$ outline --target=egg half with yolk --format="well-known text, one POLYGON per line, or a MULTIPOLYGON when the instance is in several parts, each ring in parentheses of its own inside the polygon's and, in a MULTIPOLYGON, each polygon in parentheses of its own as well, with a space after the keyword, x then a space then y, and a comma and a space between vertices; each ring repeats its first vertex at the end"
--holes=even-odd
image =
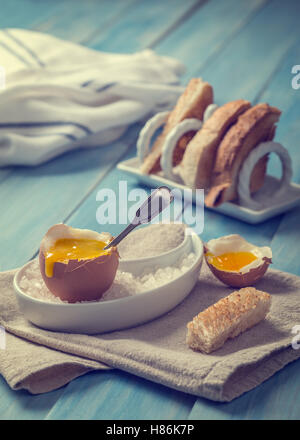
POLYGON ((245 287, 250 286, 257 282, 264 275, 272 261, 272 252, 270 247, 259 247, 246 241, 244 238, 237 234, 234 234, 210 240, 205 245, 205 259, 210 269, 215 276, 226 285, 234 287, 245 287))
POLYGON ((64 224, 58 224, 51 227, 44 236, 41 243, 39 255, 40 270, 44 281, 49 290, 56 296, 65 301, 72 303, 82 301, 88 301, 99 300, 113 282, 116 274, 119 262, 119 255, 116 247, 112 247, 105 251, 104 248, 113 238, 109 233, 100 233, 90 230, 73 228, 64 224))

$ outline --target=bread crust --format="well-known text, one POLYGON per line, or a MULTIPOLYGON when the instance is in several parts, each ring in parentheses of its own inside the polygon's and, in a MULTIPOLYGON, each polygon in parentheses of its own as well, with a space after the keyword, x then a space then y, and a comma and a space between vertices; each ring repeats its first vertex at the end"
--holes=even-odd
POLYGON ((227 339, 236 337, 241 333, 257 324, 265 318, 271 307, 271 297, 268 293, 258 290, 253 287, 246 287, 234 292, 222 299, 194 317, 192 321, 187 324, 188 331, 186 340, 189 347, 197 351, 209 353, 222 347, 227 339))
POLYGON ((249 101, 240 99, 227 103, 216 110, 212 115, 203 125, 187 146, 181 163, 179 169, 179 173, 185 184, 189 187, 194 189, 198 188, 202 189, 206 189, 210 187, 210 182, 215 159, 218 146, 229 127, 237 121, 238 116, 250 108, 251 105, 249 101))
MULTIPOLYGON (((206 205, 212 207, 217 206, 225 201, 234 200, 237 196, 237 181, 240 168, 243 162, 252 149, 256 147, 261 142, 268 140, 274 136, 275 130, 275 125, 279 118, 281 113, 277 108, 269 106, 268 104, 262 103, 251 108, 241 115, 238 119, 237 123, 229 129, 219 146, 213 171, 212 183, 211 188, 205 200, 206 205)), ((256 177, 255 189, 259 189, 263 183, 263 178, 256 177)), ((266 164, 261 161, 259 167, 266 168, 266 164)), ((258 175, 264 177, 262 170, 257 170, 258 175)))
MULTIPOLYGON (((170 114, 165 125, 162 133, 156 140, 149 155, 145 159, 141 167, 141 172, 148 174, 156 172, 160 170, 160 159, 164 142, 167 135, 176 125, 185 119, 192 118, 202 120, 204 112, 207 106, 213 102, 213 90, 211 85, 200 78, 192 78, 189 82, 184 92, 178 100, 176 105, 170 114)), ((178 142, 174 151, 173 164, 175 167, 181 160, 186 146, 193 136, 194 136, 195 132, 190 132, 183 135, 178 142)))

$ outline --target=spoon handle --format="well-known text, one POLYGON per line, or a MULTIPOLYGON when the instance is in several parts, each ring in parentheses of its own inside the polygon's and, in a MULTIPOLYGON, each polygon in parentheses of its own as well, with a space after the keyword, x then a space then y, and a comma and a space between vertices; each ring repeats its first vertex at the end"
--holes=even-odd
POLYGON ((107 245, 104 248, 104 250, 106 250, 113 246, 115 246, 119 244, 130 232, 138 226, 138 224, 135 224, 131 223, 117 236, 107 245))
POLYGON ((131 223, 116 237, 107 245, 105 246, 104 250, 106 250, 113 246, 119 244, 122 239, 130 233, 133 229, 139 225, 143 224, 148 223, 161 212, 171 203, 172 203, 174 198, 169 188, 165 186, 162 186, 153 191, 149 197, 145 200, 137 211, 135 217, 131 223))

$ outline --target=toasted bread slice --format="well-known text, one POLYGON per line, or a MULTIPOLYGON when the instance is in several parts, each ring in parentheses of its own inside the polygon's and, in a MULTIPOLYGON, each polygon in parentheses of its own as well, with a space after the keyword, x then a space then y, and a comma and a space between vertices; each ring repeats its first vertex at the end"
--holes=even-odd
POLYGON ((253 287, 246 287, 232 293, 219 301, 194 317, 192 321, 187 324, 188 331, 187 336, 187 343, 193 350, 209 353, 223 346, 226 340, 238 336, 239 334, 252 327, 264 319, 270 309, 271 303, 271 296, 267 293, 257 290, 253 287))
POLYGON ((227 103, 217 109, 207 121, 203 125, 187 146, 181 163, 178 169, 179 173, 185 184, 189 187, 194 189, 198 188, 205 189, 209 188, 217 148, 222 139, 229 127, 237 121, 238 116, 250 108, 251 104, 247 101, 241 99, 227 103))
MULTIPOLYGON (((217 206, 226 201, 234 200, 237 196, 237 190, 238 174, 243 162, 252 149, 256 147, 259 143, 270 139, 274 135, 275 129, 275 125, 279 118, 281 113, 277 108, 269 106, 268 104, 262 103, 251 108, 241 115, 238 119, 237 123, 230 128, 224 137, 218 148, 213 173, 211 188, 205 200, 206 205, 212 207, 217 206)), ((261 160, 255 173, 263 177, 266 167, 261 160)), ((255 188, 259 189, 263 183, 263 178, 255 182, 255 188)))
MULTIPOLYGON (((160 170, 160 159, 164 141, 169 132, 179 123, 185 119, 192 118, 202 120, 204 112, 207 106, 213 102, 213 90, 211 85, 199 78, 192 78, 188 84, 184 92, 180 97, 175 107, 169 116, 161 134, 156 140, 149 155, 145 159, 141 167, 141 171, 147 174, 154 173, 160 170)), ((177 165, 180 161, 187 144, 195 133, 195 132, 184 134, 177 144, 174 154, 174 165, 177 165)))

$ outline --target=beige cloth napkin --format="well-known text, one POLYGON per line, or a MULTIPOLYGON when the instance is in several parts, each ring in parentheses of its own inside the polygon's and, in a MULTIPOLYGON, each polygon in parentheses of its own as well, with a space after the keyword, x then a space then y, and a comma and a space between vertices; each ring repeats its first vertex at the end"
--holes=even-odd
POLYGON ((14 270, 0 274, 0 324, 6 328, 6 349, 0 349, 0 372, 13 389, 26 389, 33 393, 43 393, 62 386, 76 377, 93 370, 112 368, 118 368, 136 375, 181 391, 219 401, 230 401, 258 385, 286 365, 300 356, 300 350, 292 348, 291 343, 293 338, 292 327, 300 324, 300 278, 286 273, 270 270, 256 287, 272 294, 272 304, 271 311, 266 320, 234 339, 229 341, 220 349, 209 355, 195 352, 189 349, 185 343, 186 331, 186 323, 192 319, 194 315, 232 291, 217 281, 204 264, 198 283, 187 299, 167 314, 151 322, 131 329, 100 335, 67 334, 43 330, 36 327, 28 322, 19 311, 12 285, 14 270))

